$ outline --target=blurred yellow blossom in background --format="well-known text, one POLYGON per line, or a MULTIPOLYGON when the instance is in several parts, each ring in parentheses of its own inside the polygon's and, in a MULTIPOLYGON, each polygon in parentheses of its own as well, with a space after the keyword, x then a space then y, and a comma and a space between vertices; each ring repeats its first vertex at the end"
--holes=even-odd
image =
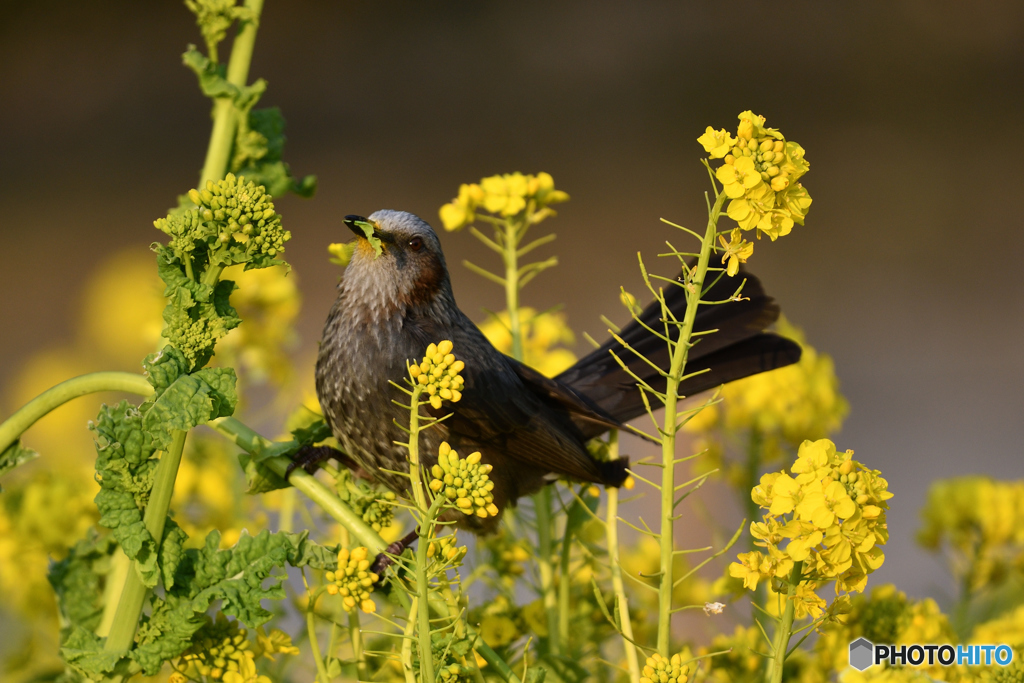
MULTIPOLYGON (((549 377, 553 377, 573 365, 577 359, 574 353, 566 347, 575 343, 575 335, 567 324, 565 314, 558 312, 548 312, 536 313, 535 309, 523 306, 519 311, 523 345, 524 363, 549 377)), ((496 318, 492 316, 480 325, 480 330, 501 353, 510 354, 512 346, 512 337, 509 331, 509 316, 507 311, 503 311, 496 318)))
POLYGON ((449 231, 459 230, 474 223, 480 210, 505 218, 517 215, 525 209, 532 200, 535 209, 542 216, 535 216, 534 221, 552 213, 548 205, 569 201, 569 195, 563 191, 555 189, 552 176, 544 171, 535 175, 525 175, 519 172, 491 176, 482 179, 479 184, 461 184, 457 197, 440 208, 439 214, 445 229, 449 231))

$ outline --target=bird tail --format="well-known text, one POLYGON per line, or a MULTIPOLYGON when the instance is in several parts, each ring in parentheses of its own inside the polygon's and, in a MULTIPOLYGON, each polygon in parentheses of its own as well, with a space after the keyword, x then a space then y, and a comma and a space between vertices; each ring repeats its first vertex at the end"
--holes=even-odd
MULTIPOLYGON (((701 306, 696 315, 693 331, 697 342, 690 350, 685 372, 690 377, 682 382, 679 389, 680 394, 689 396, 738 379, 795 363, 801 356, 800 346, 793 341, 764 331, 781 314, 778 305, 765 292, 759 280, 745 271, 741 301, 701 306)), ((667 380, 647 362, 615 340, 610 340, 555 378, 620 422, 625 422, 644 413, 646 409, 635 379, 613 357, 612 352, 634 373, 657 391, 665 391, 667 380)), ((643 310, 639 317, 624 327, 618 335, 624 342, 659 368, 668 368, 670 359, 667 344, 643 326, 663 332, 666 328, 660 302, 654 301, 643 310)), ((723 301, 731 298, 737 287, 737 278, 722 277, 701 297, 707 301, 723 301)), ((686 308, 686 291, 680 286, 669 286, 665 294, 665 303, 678 320, 683 320, 686 308)), ((586 438, 598 435, 608 427, 596 425, 584 428, 586 438)), ((667 329, 674 334, 674 326, 667 329)))

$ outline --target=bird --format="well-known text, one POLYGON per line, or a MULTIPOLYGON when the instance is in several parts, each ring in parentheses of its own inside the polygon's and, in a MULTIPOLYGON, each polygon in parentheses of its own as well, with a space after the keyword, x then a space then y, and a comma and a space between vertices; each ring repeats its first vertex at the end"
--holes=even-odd
MULTIPOLYGON (((620 487, 627 478, 628 458, 602 462, 589 455, 586 442, 612 429, 619 429, 646 410, 635 378, 620 366, 613 353, 644 381, 663 391, 666 379, 613 338, 552 379, 497 350, 456 303, 445 259, 437 234, 425 220, 408 212, 382 209, 365 218, 350 214, 343 221, 356 235, 356 243, 325 324, 315 370, 316 391, 325 420, 348 462, 396 493, 408 495, 410 479, 394 472, 408 472, 407 435, 398 425, 408 425, 408 409, 397 405, 409 400, 396 386, 432 343, 450 339, 455 357, 464 362, 462 398, 437 410, 424 406, 433 416, 451 415, 421 435, 420 452, 429 471, 443 441, 462 454, 479 451, 482 462, 489 465, 497 516, 453 515, 459 526, 476 533, 494 532, 501 511, 557 478, 620 487), (369 224, 382 249, 378 255, 360 224, 369 224)), ((723 277, 704 295, 706 300, 737 298, 741 300, 698 308, 693 331, 707 332, 691 350, 680 392, 690 396, 727 382, 797 362, 801 352, 797 343, 764 330, 779 317, 780 309, 754 276, 746 272, 742 297, 733 297, 737 285, 723 277)), ((618 333, 621 340, 659 366, 668 368, 668 346, 644 327, 663 328, 661 303, 654 301, 618 333)), ((687 304, 684 287, 669 286, 664 295, 667 305, 680 320, 687 304)), ((314 466, 328 451, 315 449, 292 465, 314 466)))

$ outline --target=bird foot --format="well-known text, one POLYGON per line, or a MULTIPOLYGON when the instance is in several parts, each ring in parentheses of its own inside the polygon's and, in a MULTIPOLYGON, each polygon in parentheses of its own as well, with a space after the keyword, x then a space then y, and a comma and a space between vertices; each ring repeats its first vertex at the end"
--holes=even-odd
POLYGON ((418 539, 418 532, 414 530, 403 538, 390 544, 385 550, 378 554, 371 566, 370 571, 380 575, 396 561, 393 558, 400 556, 412 543, 418 539))
POLYGON ((296 469, 300 467, 308 473, 313 474, 319 469, 320 465, 328 460, 333 459, 352 470, 357 470, 358 466, 343 452, 330 446, 324 445, 317 446, 305 445, 296 452, 286 470, 285 479, 296 469))

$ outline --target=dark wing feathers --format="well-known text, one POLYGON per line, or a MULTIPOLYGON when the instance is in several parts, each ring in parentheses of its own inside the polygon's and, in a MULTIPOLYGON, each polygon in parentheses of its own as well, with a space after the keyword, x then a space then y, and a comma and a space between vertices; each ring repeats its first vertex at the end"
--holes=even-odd
MULTIPOLYGON (((583 433, 570 416, 572 412, 590 415, 593 420, 605 418, 577 401, 576 411, 569 410, 572 392, 566 386, 563 401, 554 400, 548 391, 556 390, 551 379, 547 385, 542 383, 543 377, 494 350, 481 336, 480 340, 465 340, 460 344, 456 339, 456 348, 473 349, 489 349, 495 356, 487 360, 464 357, 466 365, 462 373, 466 383, 462 399, 456 406, 454 414, 443 423, 454 437, 468 439, 493 453, 513 453, 514 460, 547 472, 553 472, 578 480, 603 483, 606 479, 600 466, 589 455, 585 448, 583 433)), ((618 424, 612 422, 599 428, 598 434, 618 424)), ((475 327, 469 327, 478 334, 475 327)))
MULTIPOLYGON (((762 331, 779 317, 779 307, 765 292, 759 280, 749 273, 742 273, 745 278, 741 301, 701 306, 694 321, 694 332, 718 331, 697 337, 698 341, 691 350, 686 369, 687 375, 707 370, 683 382, 679 391, 684 395, 692 395, 727 382, 794 363, 800 358, 800 347, 793 341, 762 331)), ((573 392, 586 397, 589 403, 617 421, 625 422, 645 412, 636 380, 620 366, 613 353, 634 373, 656 389, 663 390, 667 382, 653 368, 616 340, 612 339, 555 378, 573 392)), ((669 367, 669 352, 665 342, 651 334, 639 323, 633 320, 618 336, 631 347, 662 368, 669 367)), ((713 283, 702 299, 708 301, 722 301, 731 298, 738 286, 737 278, 724 277, 713 283)), ((670 285, 665 293, 666 303, 678 320, 682 320, 686 307, 685 289, 670 285)), ((640 320, 652 329, 664 333, 661 304, 653 301, 640 314, 640 320)), ((601 434, 603 429, 580 425, 587 438, 601 434)))

